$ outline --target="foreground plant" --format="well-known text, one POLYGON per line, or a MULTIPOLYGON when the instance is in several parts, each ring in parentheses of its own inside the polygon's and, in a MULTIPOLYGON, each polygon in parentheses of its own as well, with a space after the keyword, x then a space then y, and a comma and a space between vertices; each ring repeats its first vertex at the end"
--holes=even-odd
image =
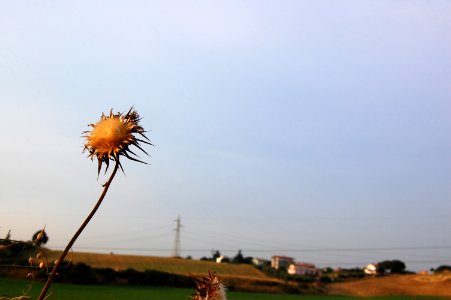
POLYGON ((200 279, 193 278, 196 282, 197 286, 196 288, 196 292, 193 296, 193 300, 227 300, 226 295, 226 290, 224 286, 216 274, 209 271, 208 276, 205 276, 200 279))
POLYGON ((43 229, 35 235, 38 236, 32 241, 19 241, 10 239, 10 234, 9 232, 5 239, 0 239, 0 257, 4 255, 8 256, 12 254, 16 256, 21 256, 25 253, 29 254, 28 262, 31 268, 29 273, 27 273, 26 277, 31 280, 26 289, 22 289, 22 295, 9 297, 3 295, 3 291, 0 286, 0 300, 26 300, 33 299, 29 296, 27 296, 30 292, 39 269, 41 271, 47 271, 47 258, 45 252, 40 245, 40 241, 45 237, 44 229, 43 229))
POLYGON ((120 159, 123 156, 134 161, 146 163, 133 157, 131 155, 138 156, 130 150, 129 146, 135 146, 147 155, 147 153, 140 145, 140 143, 151 145, 150 140, 146 137, 144 128, 139 124, 140 118, 138 114, 132 107, 126 114, 120 113, 114 114, 111 110, 108 116, 102 113, 100 120, 95 124, 90 124, 93 130, 84 132, 84 137, 86 141, 84 145, 84 150, 89 152, 88 157, 92 159, 96 158, 98 162, 98 168, 97 172, 99 177, 103 162, 106 166, 105 171, 106 174, 110 161, 116 162, 114 168, 108 180, 103 186, 103 190, 95 206, 69 242, 57 261, 56 261, 52 271, 38 299, 41 300, 45 299, 47 293, 54 280, 60 265, 75 242, 78 237, 92 218, 101 204, 119 167, 123 170, 120 159))

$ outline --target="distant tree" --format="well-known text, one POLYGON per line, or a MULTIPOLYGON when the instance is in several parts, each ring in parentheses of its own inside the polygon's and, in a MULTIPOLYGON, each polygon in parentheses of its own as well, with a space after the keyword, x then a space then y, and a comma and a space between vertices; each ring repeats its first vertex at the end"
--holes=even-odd
POLYGON ((406 272, 406 267, 405 263, 399 260, 388 260, 378 263, 378 273, 383 273, 386 271, 388 271, 393 274, 401 274, 406 272))
POLYGON ((221 259, 221 263, 230 263, 230 261, 231 261, 229 257, 225 256, 221 259))
POLYGON ((247 264, 253 264, 253 260, 254 258, 250 256, 247 256, 246 258, 245 256, 242 263, 247 264))
POLYGON ((338 273, 338 279, 345 280, 356 278, 363 278, 365 275, 363 269, 359 268, 351 268, 347 269, 341 269, 338 273))
POLYGON ((390 272, 392 273, 396 273, 401 274, 406 272, 406 267, 405 263, 399 260, 392 260, 391 265, 390 272))
POLYGON ((385 265, 381 264, 383 263, 379 263, 377 264, 376 273, 379 274, 383 274, 387 271, 385 265))
POLYGON ((244 259, 244 255, 243 257, 241 250, 239 250, 236 256, 233 258, 232 262, 235 263, 243 263, 244 259))
POLYGON ((323 273, 328 274, 335 272, 334 271, 331 267, 327 267, 323 269, 323 273))
POLYGON ((9 230, 5 238, 5 240, 10 240, 11 236, 11 230, 9 230))
POLYGON ((440 266, 435 269, 434 268, 434 273, 438 273, 447 271, 450 272, 451 272, 451 266, 447 265, 442 265, 440 266))
POLYGON ((32 238, 32 242, 37 246, 39 247, 42 245, 47 243, 49 238, 48 237, 45 231, 46 230, 41 229, 34 234, 32 238))

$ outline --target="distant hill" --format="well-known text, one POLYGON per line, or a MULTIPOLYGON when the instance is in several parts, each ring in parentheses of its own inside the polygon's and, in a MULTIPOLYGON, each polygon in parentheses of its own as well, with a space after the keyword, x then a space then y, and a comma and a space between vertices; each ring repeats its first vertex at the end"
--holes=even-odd
POLYGON ((372 296, 399 296, 403 295, 416 296, 444 296, 451 297, 451 273, 447 272, 442 272, 444 273, 429 275, 430 274, 421 275, 417 274, 399 275, 391 275, 387 276, 363 279, 339 283, 329 284, 326 290, 328 294, 351 296, 369 297, 372 296))
MULTIPOLYGON (((139 271, 152 270, 179 275, 192 276, 203 276, 207 275, 209 271, 213 271, 221 278, 228 289, 252 292, 277 293, 295 293, 318 294, 320 291, 311 285, 300 286, 295 283, 288 283, 276 278, 271 277, 251 265, 245 264, 218 263, 206 261, 167 257, 144 256, 111 254, 101 254, 95 253, 75 252, 67 256, 66 260, 76 263, 84 263, 94 268, 109 268, 119 271, 129 269, 133 269, 139 271)), ((61 252, 48 250, 46 254, 49 262, 56 260, 59 256, 61 252)))
MULTIPOLYGON (((139 271, 150 270, 154 270, 182 275, 203 275, 207 274, 209 270, 214 271, 223 277, 233 276, 234 277, 240 277, 257 280, 280 281, 268 276, 251 265, 241 264, 233 264, 225 263, 219 264, 214 262, 186 259, 167 257, 144 256, 130 255, 108 254, 78 252, 74 252, 65 258, 75 263, 82 262, 94 268, 111 268, 115 270, 124 270, 130 268, 139 271)), ((57 259, 61 252, 59 251, 48 251, 47 254, 49 261, 53 261, 57 259)))

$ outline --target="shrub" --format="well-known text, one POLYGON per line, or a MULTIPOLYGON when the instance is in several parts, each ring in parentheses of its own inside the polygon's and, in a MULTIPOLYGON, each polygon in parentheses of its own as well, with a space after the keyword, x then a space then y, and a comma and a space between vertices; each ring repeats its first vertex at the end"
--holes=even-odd
POLYGON ((96 284, 98 283, 95 276, 95 272, 91 267, 84 263, 76 263, 78 264, 69 265, 69 266, 65 275, 64 279, 72 283, 77 284, 96 284))
POLYGON ((451 266, 447 265, 442 265, 440 266, 434 270, 434 273, 439 273, 448 271, 451 272, 451 266))

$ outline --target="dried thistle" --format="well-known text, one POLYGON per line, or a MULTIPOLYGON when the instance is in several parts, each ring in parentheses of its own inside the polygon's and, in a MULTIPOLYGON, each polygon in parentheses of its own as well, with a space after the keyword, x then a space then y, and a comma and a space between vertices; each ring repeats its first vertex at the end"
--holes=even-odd
POLYGON ((196 292, 193 296, 193 300, 227 300, 225 290, 226 290, 224 286, 220 281, 218 277, 215 272, 209 271, 208 276, 204 276, 200 279, 192 277, 191 278, 196 281, 197 286, 196 288, 196 292))
MULTIPOLYGON (((93 160, 96 156, 98 163, 98 175, 104 162, 106 165, 105 173, 108 169, 110 160, 115 161, 115 165, 108 180, 103 186, 103 190, 95 206, 73 236, 60 256, 55 262, 51 273, 37 300, 42 300, 46 299, 46 295, 55 278, 59 267, 77 239, 94 215, 100 206, 119 167, 123 170, 119 157, 123 156, 134 161, 146 163, 129 155, 138 156, 130 150, 129 146, 135 146, 147 155, 147 152, 140 146, 139 142, 151 145, 150 141, 145 135, 145 130, 139 124, 140 118, 138 114, 132 107, 126 114, 118 113, 114 115, 111 109, 109 116, 102 114, 100 120, 95 124, 90 124, 93 130, 83 132, 86 139, 83 149, 89 152, 88 156, 93 160), (137 137, 142 136, 144 140, 137 137)), ((41 267, 42 268, 47 267, 47 263, 41 267)))
POLYGON ((106 172, 108 168, 110 160, 116 161, 123 171, 119 160, 121 155, 129 159, 139 162, 146 163, 129 155, 138 156, 130 150, 130 146, 135 146, 147 155, 147 152, 140 146, 139 142, 151 145, 150 140, 146 137, 144 128, 139 124, 140 118, 138 114, 132 107, 126 114, 119 113, 115 114, 111 110, 109 115, 107 116, 102 113, 100 120, 95 124, 89 124, 93 130, 83 132, 86 139, 84 147, 89 153, 88 157, 92 159, 96 156, 98 163, 98 174, 102 167, 102 163, 106 163, 106 172), (138 135, 145 139, 137 138, 138 135))

